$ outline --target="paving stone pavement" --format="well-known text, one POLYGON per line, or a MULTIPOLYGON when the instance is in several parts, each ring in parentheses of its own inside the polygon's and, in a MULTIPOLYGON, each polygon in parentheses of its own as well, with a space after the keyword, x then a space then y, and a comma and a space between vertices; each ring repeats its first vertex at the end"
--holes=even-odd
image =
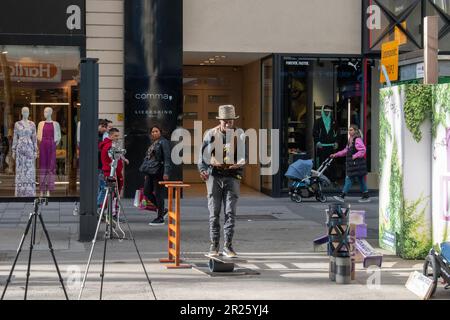
MULTIPOLYGON (((275 199, 263 196, 246 196, 239 199, 234 243, 234 247, 245 262, 237 264, 236 268, 249 268, 259 275, 211 277, 195 268, 182 270, 168 270, 157 260, 167 256, 167 226, 152 227, 147 224, 155 217, 155 213, 140 211, 133 207, 131 200, 124 200, 126 214, 158 299, 325 299, 418 299, 404 287, 409 274, 415 270, 421 270, 422 261, 405 261, 385 251, 383 268, 379 271, 381 285, 379 289, 368 286, 368 280, 374 273, 369 273, 358 263, 356 280, 350 285, 340 286, 328 280, 328 257, 322 252, 314 252, 311 240, 326 232, 324 211, 327 206, 313 201, 296 204, 285 198, 275 199)), ((74 203, 54 203, 42 211, 71 300, 76 299, 79 293, 81 276, 84 271, 91 246, 91 242, 83 243, 78 241, 78 217, 73 214, 74 203)), ((132 241, 115 241, 108 241, 104 299, 154 299, 144 274, 132 241)), ((204 255, 209 246, 208 233, 208 214, 205 197, 189 197, 182 200, 181 227, 181 258, 192 265, 208 263, 204 255)), ((3 286, 29 215, 29 205, 17 203, 1 204, 0 205, 0 291, 3 286)), ((63 299, 62 293, 42 230, 38 227, 36 249, 33 255, 29 299, 63 299)), ((102 262, 104 223, 97 242, 83 299, 98 299, 99 289, 99 274, 102 262)), ((8 290, 7 299, 22 299, 29 245, 26 240, 15 274, 13 282, 8 290)), ((369 242, 376 246, 378 234, 378 205, 376 197, 371 204, 360 205, 355 198, 349 198, 352 208, 366 210, 369 230, 369 242)), ((440 286, 435 299, 449 299, 450 295, 440 286)), ((126 225, 121 227, 128 232, 126 225)))

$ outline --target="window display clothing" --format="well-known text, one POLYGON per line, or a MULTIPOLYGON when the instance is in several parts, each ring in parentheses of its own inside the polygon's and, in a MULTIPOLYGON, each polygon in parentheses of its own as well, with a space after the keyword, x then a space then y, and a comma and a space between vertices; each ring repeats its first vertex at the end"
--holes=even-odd
POLYGON ((2 136, 0 139, 0 172, 3 172, 5 168, 5 164, 6 156, 8 153, 9 149, 9 145, 8 138, 2 136))
POLYGON ((39 123, 38 130, 39 152, 39 158, 40 190, 41 192, 54 191, 56 171, 56 145, 59 143, 61 136, 59 124, 56 122, 43 121, 39 123))
MULTIPOLYGON (((316 155, 318 158, 318 162, 317 166, 323 163, 330 155, 334 153, 337 148, 336 144, 337 142, 337 133, 335 129, 335 122, 333 119, 331 114, 328 114, 324 111, 325 107, 324 105, 321 112, 321 118, 317 119, 314 124, 313 131, 313 135, 314 141, 316 148, 316 155)), ((327 170, 326 174, 331 181, 335 181, 335 170, 329 168, 333 167, 331 165, 327 170)))
POLYGON ((15 156, 16 164, 15 191, 15 197, 34 197, 36 194, 35 162, 37 150, 36 135, 36 129, 35 124, 31 121, 25 120, 21 120, 15 123, 12 150, 15 156))

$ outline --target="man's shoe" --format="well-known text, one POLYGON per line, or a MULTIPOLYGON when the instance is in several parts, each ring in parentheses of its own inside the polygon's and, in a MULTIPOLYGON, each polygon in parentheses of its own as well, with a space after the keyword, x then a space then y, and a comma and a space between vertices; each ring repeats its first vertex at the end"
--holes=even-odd
POLYGON ((148 224, 151 226, 162 226, 166 223, 165 222, 163 217, 158 217, 153 220, 153 221, 148 224))
POLYGON ((371 202, 371 200, 369 196, 368 192, 366 192, 362 194, 364 195, 357 201, 360 203, 366 203, 371 202))
POLYGON ((344 203, 345 201, 345 194, 343 193, 338 196, 334 196, 333 198, 337 201, 344 203))
POLYGON ((219 244, 217 243, 211 243, 208 255, 211 256, 219 256, 219 244))
POLYGON ((237 256, 236 252, 233 249, 231 244, 227 244, 224 246, 223 253, 224 255, 229 258, 233 258, 237 256))

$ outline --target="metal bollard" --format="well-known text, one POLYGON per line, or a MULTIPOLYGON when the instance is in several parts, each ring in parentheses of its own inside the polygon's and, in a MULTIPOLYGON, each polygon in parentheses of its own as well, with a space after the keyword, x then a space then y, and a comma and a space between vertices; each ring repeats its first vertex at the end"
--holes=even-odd
POLYGON ((349 257, 337 257, 336 260, 336 283, 339 284, 350 284, 351 282, 351 258, 349 257))
POLYGON ((336 257, 332 256, 330 256, 329 269, 329 277, 330 281, 336 281, 336 257))

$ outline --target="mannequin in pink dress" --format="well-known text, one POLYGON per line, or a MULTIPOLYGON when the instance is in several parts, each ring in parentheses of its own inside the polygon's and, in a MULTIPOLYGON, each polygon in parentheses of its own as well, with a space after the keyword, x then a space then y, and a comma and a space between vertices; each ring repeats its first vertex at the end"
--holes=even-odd
POLYGON ((56 172, 56 147, 61 138, 61 133, 59 124, 51 119, 53 111, 51 108, 45 108, 44 115, 46 120, 39 123, 38 128, 39 158, 39 167, 40 195, 50 196, 50 192, 54 191, 56 172))

